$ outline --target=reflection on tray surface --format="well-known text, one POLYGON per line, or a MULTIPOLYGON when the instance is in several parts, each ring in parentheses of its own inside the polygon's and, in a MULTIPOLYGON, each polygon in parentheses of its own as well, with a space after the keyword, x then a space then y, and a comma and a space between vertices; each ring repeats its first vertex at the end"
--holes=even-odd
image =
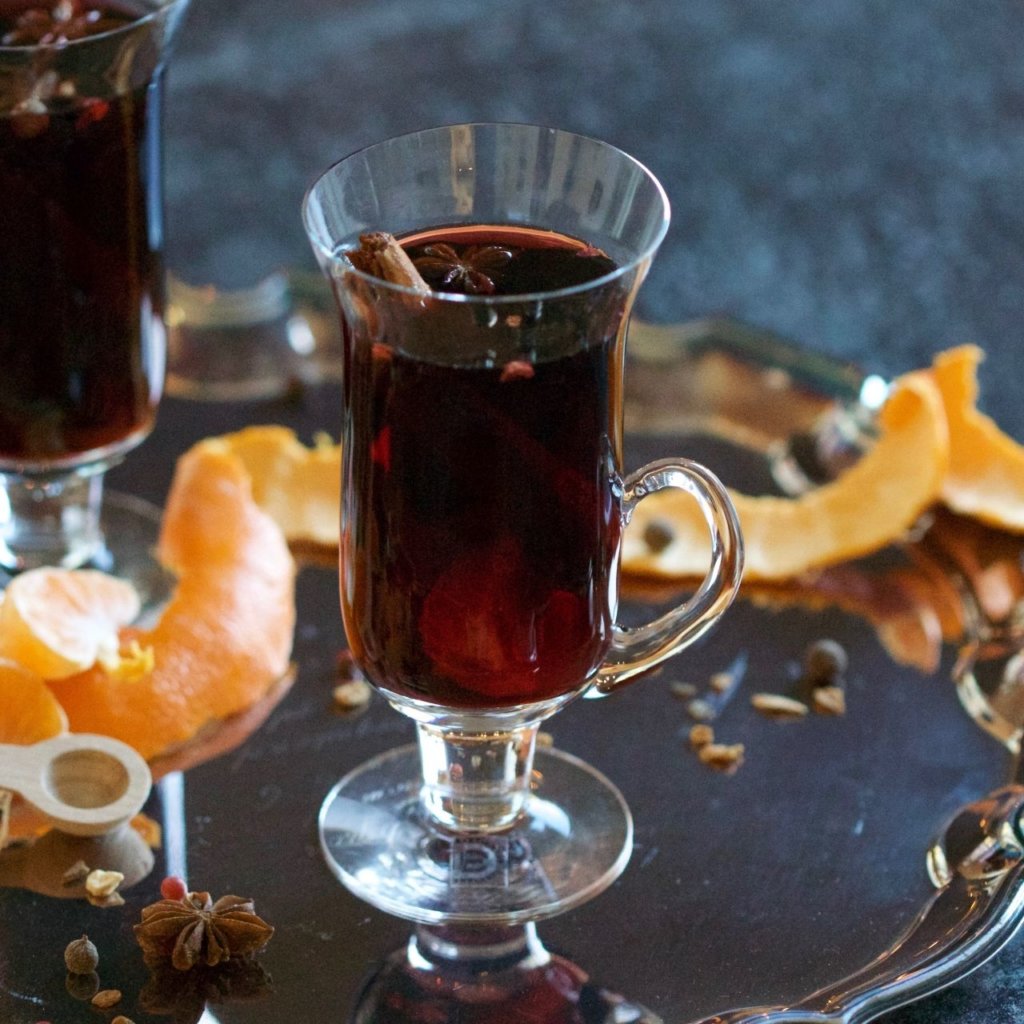
MULTIPOLYGON (((655 990, 637 964, 639 997, 673 1006, 671 1020, 688 1020, 691 1003, 703 1012, 748 1000, 793 998, 813 1014, 857 1004, 850 1021, 868 1021, 878 1012, 961 977, 1006 940, 1021 914, 1018 792, 984 798, 962 809, 930 850, 927 841, 949 811, 986 792, 987 778, 1002 771, 999 755, 924 750, 964 739, 943 703, 952 670, 961 699, 974 720, 1016 755, 1024 726, 1024 540, 941 509, 926 516, 912 534, 879 554, 776 585, 745 585, 733 632, 665 676, 704 664, 726 671, 749 648, 742 693, 779 684, 786 655, 827 629, 850 647, 851 674, 868 664, 872 676, 850 689, 865 702, 851 705, 851 721, 824 723, 809 742, 730 707, 729 727, 746 728, 761 744, 735 779, 691 772, 682 730, 657 720, 670 700, 653 682, 624 697, 622 715, 645 713, 660 773, 646 772, 658 803, 644 805, 639 832, 648 844, 632 878, 634 887, 673 882, 685 857, 693 919, 672 918, 680 943, 706 939, 706 950, 694 953, 705 973, 655 990), (701 933, 700 881, 717 891, 734 884, 713 934, 701 933), (798 949, 823 943, 822 963, 795 965, 771 947, 782 930, 798 949), (873 886, 841 930, 827 920, 865 877, 873 886), (919 893, 904 880, 924 876, 926 862, 934 888, 915 918, 899 918, 919 893), (767 881, 778 884, 781 902, 754 907, 767 881), (712 805, 719 810, 697 828, 679 825, 712 805), (734 853, 738 820, 749 833, 743 854, 734 853), (928 685, 902 694, 882 691, 909 681, 928 685), (910 926, 893 941, 893 918, 910 926), (976 770, 985 757, 999 765, 990 772, 976 770), (674 800, 672 816, 663 814, 662 798, 674 800), (801 838, 815 814, 815 836, 801 838), (800 861, 810 850, 822 863, 800 861)), ((819 476, 833 473, 872 441, 863 374, 786 348, 705 345, 699 353, 701 392, 714 380, 738 382, 726 414, 706 408, 699 421, 678 419, 679 393, 657 365, 657 345, 670 336, 639 326, 628 381, 632 394, 658 386, 666 397, 661 420, 630 403, 630 443, 648 455, 670 451, 679 436, 697 438, 687 453, 723 467, 759 492, 796 493, 819 476), (756 398, 766 385, 785 400, 767 405, 756 398), (721 460, 704 455, 710 445, 722 453, 721 460)), ((396 1021, 483 1024, 530 1007, 538 1021, 601 1024, 659 1021, 650 1011, 592 985, 580 967, 545 950, 529 925, 503 934, 454 935, 423 927, 366 982, 351 1012, 352 1024, 396 1021)), ((215 1019, 277 1021, 288 1008, 269 998, 267 1010, 228 1008, 232 999, 270 996, 269 978, 261 967, 254 970, 149 978, 138 1008, 184 1021, 215 1019)), ((281 720, 273 747, 256 732, 247 765, 254 773, 305 750, 321 750, 337 725, 308 713, 301 722, 311 745, 301 747, 281 720)), ((628 578, 624 596, 631 603, 656 604, 674 599, 682 584, 628 578)), ((782 1017, 747 1010, 706 1018, 710 1022, 771 1021, 782 1017)), ((13 989, 28 966, 12 962, 0 970, 0 982, 13 989)), ((52 947, 57 915, 37 915, 35 924, 52 947)), ((344 737, 351 743, 381 743, 370 728, 344 737)), ((238 823, 233 808, 223 807, 222 839, 238 823)), ((15 917, 32 894, 7 893, 15 917)), ((306 901, 302 911, 313 920, 325 910, 306 901)), ((614 908, 624 897, 612 890, 601 896, 614 908)), ((239 784, 225 771, 225 792, 239 784)), ((333 952, 347 956, 350 948, 338 941, 333 952)), ((24 859, 28 846, 7 853, 24 859)), ((304 701, 301 685, 289 699, 304 701)))
POLYGON ((418 926, 405 948, 394 953, 366 984, 351 1018, 352 1024, 507 1024, 515 1020, 535 1024, 662 1024, 660 1019, 643 1008, 594 985, 581 967, 544 949, 532 924, 516 927, 418 926))

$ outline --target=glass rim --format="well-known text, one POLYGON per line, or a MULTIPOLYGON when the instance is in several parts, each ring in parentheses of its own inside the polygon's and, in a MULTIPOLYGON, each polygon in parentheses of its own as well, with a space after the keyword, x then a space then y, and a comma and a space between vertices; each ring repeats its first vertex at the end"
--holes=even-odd
MULTIPOLYGON (((141 25, 145 25, 163 13, 177 6, 185 6, 190 0, 156 0, 156 5, 138 17, 124 24, 106 31, 63 42, 43 43, 36 43, 21 45, 0 44, 0 55, 25 55, 35 52, 47 52, 60 53, 76 48, 82 49, 92 43, 108 40, 120 34, 125 33, 141 25)), ((23 9, 32 9, 30 4, 23 9)))
MULTIPOLYGON (((653 238, 641 251, 608 273, 582 283, 555 289, 505 294, 465 294, 432 290, 427 294, 431 300, 484 306, 547 300, 584 293, 611 283, 627 275, 652 258, 667 233, 670 222, 670 205, 666 192, 658 179, 645 164, 615 145, 594 137, 564 129, 524 122, 480 121, 439 125, 403 133, 361 147, 333 162, 315 178, 306 191, 302 204, 303 223, 308 236, 318 251, 332 263, 340 262, 341 256, 336 247, 329 247, 318 228, 312 224, 310 215, 311 201, 318 188, 342 165, 377 148, 405 139, 464 128, 523 128, 583 140, 615 153, 639 170, 652 185, 661 201, 662 215, 653 238)), ((346 271, 359 279, 400 295, 424 298, 424 292, 408 286, 388 281, 360 270, 349 261, 346 271)), ((516 223, 498 226, 551 229, 539 224, 516 223)))

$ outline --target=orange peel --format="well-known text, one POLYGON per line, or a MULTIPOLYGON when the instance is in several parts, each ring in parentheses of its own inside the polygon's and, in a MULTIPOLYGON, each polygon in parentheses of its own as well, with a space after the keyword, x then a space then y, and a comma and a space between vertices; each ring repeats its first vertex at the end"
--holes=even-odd
MULTIPOLYGON (((745 580, 772 581, 791 579, 808 571, 868 554, 901 537, 940 495, 949 463, 949 436, 942 402, 937 386, 926 372, 913 372, 896 379, 878 418, 879 436, 870 451, 834 480, 794 498, 750 496, 730 491, 738 513, 746 545, 745 580)), ((709 559, 707 530, 695 503, 684 492, 662 491, 639 503, 624 537, 623 568, 630 572, 667 577, 699 577, 706 572, 709 559), (670 524, 671 542, 656 552, 644 541, 646 527, 659 522, 670 524)))
POLYGON ((290 543, 307 543, 323 547, 335 547, 338 542, 341 482, 341 449, 325 435, 318 435, 312 448, 303 445, 292 430, 279 426, 254 426, 218 438, 228 451, 241 461, 250 476, 254 500, 277 523, 290 543))
POLYGON ((950 430, 950 467, 941 492, 943 501, 949 508, 987 523, 1017 532, 1024 532, 1024 448, 1000 429, 992 419, 979 411, 976 406, 979 390, 976 371, 985 354, 976 345, 964 345, 939 354, 935 359, 931 371, 942 396, 950 430))
POLYGON ((133 640, 153 652, 153 666, 131 680, 96 665, 83 673, 49 683, 75 732, 96 732, 122 739, 150 760, 195 743, 266 696, 288 672, 295 617, 295 565, 280 528, 254 501, 252 480, 243 461, 223 438, 212 438, 195 445, 179 459, 163 519, 158 552, 161 562, 176 573, 179 579, 167 607, 152 630, 122 630, 121 643, 129 647, 133 640))

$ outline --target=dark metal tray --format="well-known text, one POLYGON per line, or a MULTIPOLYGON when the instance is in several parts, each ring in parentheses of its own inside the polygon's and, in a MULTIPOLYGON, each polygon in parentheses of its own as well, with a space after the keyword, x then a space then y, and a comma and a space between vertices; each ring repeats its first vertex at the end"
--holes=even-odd
MULTIPOLYGON (((1000 948, 1024 914, 1019 813, 1024 791, 1012 785, 1020 733, 1015 684, 1020 666, 1020 541, 940 513, 888 552, 784 587, 747 589, 718 629, 660 673, 605 700, 577 702, 549 723, 557 746, 590 762, 620 786, 635 815, 636 845, 631 864, 616 885, 584 907, 538 926, 540 941, 585 972, 587 996, 564 1019, 588 1024, 813 1021, 858 1024, 960 977, 1000 948), (823 636, 841 641, 849 655, 846 716, 770 721, 749 707, 753 691, 795 693, 805 647, 823 636), (745 764, 732 776, 702 766, 686 740, 692 721, 672 685, 688 681, 716 703, 715 729, 722 740, 746 744, 745 764), (709 693, 710 677, 726 669, 740 680, 728 694, 709 693)), ((149 808, 165 825, 153 872, 125 892, 126 907, 110 911, 16 887, 0 889, 0 1020, 14 1024, 91 1019, 91 1010, 67 994, 61 955, 65 942, 87 931, 101 949, 101 981, 126 993, 119 1011, 137 1023, 354 1021, 362 993, 409 936, 409 926, 364 906, 337 884, 320 859, 314 824, 321 799, 340 775, 363 760, 412 738, 410 725, 378 699, 355 718, 331 712, 337 653, 344 644, 337 608, 335 571, 308 566, 299 578, 298 680, 263 728, 226 756, 165 780, 149 808), (130 929, 167 872, 185 873, 192 888, 249 895, 277 930, 255 973, 198 981, 149 976, 130 929)), ((629 381, 629 465, 671 453, 706 459, 732 484, 750 489, 794 490, 870 443, 870 412, 878 389, 853 369, 814 357, 735 324, 715 322, 634 331, 629 381)), ((271 405, 165 402, 155 437, 119 472, 117 486, 160 500, 177 455, 194 439, 252 422, 287 422, 305 435, 337 427, 333 386, 271 405)), ((626 580, 626 615, 639 622, 672 597, 672 584, 626 580)), ((450 1021, 478 1021, 479 1005, 454 1001, 450 1021)))

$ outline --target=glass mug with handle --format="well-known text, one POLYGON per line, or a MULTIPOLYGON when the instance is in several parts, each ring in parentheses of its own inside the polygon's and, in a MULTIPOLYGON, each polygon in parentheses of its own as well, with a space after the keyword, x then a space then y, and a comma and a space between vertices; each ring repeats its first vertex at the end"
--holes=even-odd
POLYGON ((633 833, 628 809, 613 784, 583 762, 554 750, 534 753, 539 724, 577 696, 610 691, 679 651, 715 623, 735 597, 742 569, 742 542, 734 510, 721 484, 706 468, 684 459, 660 461, 626 477, 622 471, 622 381, 626 327, 633 300, 667 228, 670 210, 661 186, 643 166, 613 146, 566 132, 526 125, 477 123, 426 130, 372 146, 333 165, 311 187, 303 207, 306 231, 337 298, 344 337, 340 583, 343 620, 355 661, 379 692, 417 724, 418 744, 385 753, 347 775, 328 796, 320 816, 321 843, 330 867, 353 892, 386 911, 418 921, 513 921, 547 917, 590 898, 617 877, 628 859, 633 833), (639 629, 616 625, 619 544, 632 510, 644 496, 668 487, 685 489, 700 504, 709 529, 712 566, 688 602, 639 629))

